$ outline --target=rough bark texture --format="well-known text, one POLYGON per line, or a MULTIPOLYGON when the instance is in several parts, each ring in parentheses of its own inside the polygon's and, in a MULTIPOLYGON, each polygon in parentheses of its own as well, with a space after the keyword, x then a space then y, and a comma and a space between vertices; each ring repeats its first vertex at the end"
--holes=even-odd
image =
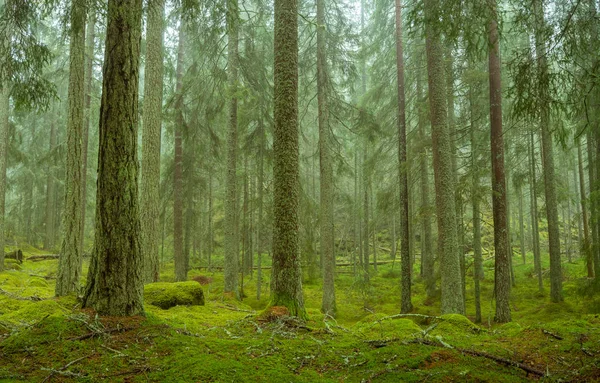
POLYGON ((419 71, 417 79, 417 97, 419 101, 419 113, 418 117, 419 133, 422 144, 422 150, 420 154, 420 181, 421 203, 422 226, 421 249, 422 275, 425 281, 425 287, 427 298, 432 299, 435 295, 435 260, 432 249, 431 210, 429 192, 429 177, 428 154, 426 142, 426 134, 425 130, 427 115, 426 107, 423 95, 421 71, 419 71))
POLYGON ((439 15, 441 4, 440 0, 425 0, 426 34, 427 65, 428 69, 429 95, 432 132, 432 142, 436 195, 436 203, 438 222, 438 249, 440 261, 441 285, 441 313, 454 313, 465 314, 464 301, 456 225, 455 194, 455 187, 452 169, 452 162, 450 136, 447 120, 446 94, 444 74, 443 52, 441 43, 439 26, 436 21, 439 15))
POLYGON ((400 234, 401 242, 400 246, 401 264, 401 313, 407 313, 413 310, 411 298, 412 268, 412 263, 410 259, 409 246, 410 237, 409 234, 409 208, 407 154, 406 129, 406 100, 405 95, 404 72, 403 44, 402 35, 402 0, 395 0, 395 22, 396 28, 395 32, 396 48, 397 85, 398 107, 397 123, 398 135, 399 184, 400 200, 400 234))
POLYGON ((138 172, 137 149, 139 63, 140 49, 142 4, 141 0, 109 0, 103 74, 102 98, 100 112, 97 204, 96 213, 95 246, 82 307, 91 307, 103 315, 125 316, 143 314, 143 262, 140 244, 140 221, 138 207, 138 172))
POLYGON ((187 272, 185 256, 183 245, 183 149, 183 131, 184 127, 183 106, 183 83, 184 61, 185 33, 185 25, 183 14, 180 19, 177 62, 176 75, 176 87, 175 91, 176 95, 175 107, 176 121, 174 132, 174 170, 173 209, 173 220, 174 230, 173 235, 174 247, 175 281, 183 281, 187 280, 187 272))
POLYGON ((239 253, 237 208, 238 204, 237 181, 237 154, 238 150, 237 113, 237 98, 236 91, 237 87, 238 43, 238 5, 237 0, 227 0, 228 59, 229 107, 229 115, 227 135, 227 162, 226 177, 225 210, 224 244, 225 264, 224 277, 225 281, 224 292, 233 292, 238 295, 238 259, 239 253))
POLYGON ((93 10, 89 15, 86 38, 85 69, 85 83, 84 120, 82 134, 82 169, 81 196, 82 200, 81 213, 81 249, 84 250, 84 243, 86 216, 87 200, 87 172, 89 131, 91 108, 93 70, 95 39, 95 34, 96 14, 93 10))
POLYGON ((5 239, 5 204, 6 182, 6 163, 7 159, 8 137, 9 113, 9 103, 10 97, 9 86, 6 84, 0 87, 0 271, 4 270, 5 251, 4 253, 5 239))
POLYGON ((262 253, 263 249, 262 245, 263 239, 263 222, 264 188, 264 157, 265 133, 262 118, 259 122, 259 132, 260 146, 258 154, 258 176, 257 185, 258 199, 257 203, 258 207, 257 228, 257 254, 258 252, 257 261, 257 300, 261 300, 262 280, 262 253))
POLYGON ((86 16, 85 5, 82 0, 72 0, 71 12, 70 52, 67 135, 67 165, 65 183, 66 190, 65 207, 63 214, 63 239, 59 261, 55 291, 56 296, 63 296, 76 291, 79 287, 79 280, 81 273, 82 251, 81 230, 82 185, 82 138, 84 119, 84 109, 85 33, 86 16))
POLYGON ((511 322, 510 301, 510 262, 508 244, 506 182, 504 168, 504 147, 502 127, 502 105, 499 37, 496 5, 496 0, 489 0, 491 16, 488 28, 490 105, 491 139, 492 193, 494 232, 495 264, 495 294, 496 302, 495 321, 500 322, 511 322))
POLYGON ((331 156, 331 129, 329 125, 328 80, 326 35, 327 31, 325 16, 325 0, 317 0, 317 72, 318 106, 319 142, 320 162, 320 226, 321 236, 320 243, 323 260, 323 294, 321 311, 334 317, 337 310, 335 295, 334 279, 335 267, 334 244, 334 210, 333 206, 334 198, 333 190, 334 186, 332 161, 331 156))
POLYGON ((549 95, 549 72, 546 53, 545 40, 542 29, 545 28, 543 0, 534 0, 534 10, 536 21, 535 43, 537 60, 539 81, 540 125, 543 156, 542 157, 545 192, 545 199, 548 227, 548 235, 550 259, 550 297, 553 302, 563 301, 562 288, 562 279, 560 245, 560 240, 555 179, 554 168, 553 142, 550 124, 549 95))
POLYGON ((163 73, 164 69, 163 56, 163 44, 165 4, 164 0, 149 0, 147 7, 146 58, 144 90, 141 178, 140 192, 141 196, 140 214, 141 220, 141 239, 144 264, 144 279, 145 283, 158 282, 159 276, 160 190, 160 161, 163 93, 163 73))
POLYGON ((526 254, 525 233, 524 220, 523 199, 523 195, 522 188, 519 184, 518 191, 518 201, 519 207, 518 212, 520 244, 522 260, 523 264, 526 264, 526 254))
POLYGON ((274 137, 273 144, 274 166, 274 212, 272 288, 271 306, 286 306, 292 316, 306 317, 302 288, 302 275, 300 262, 298 234, 299 226, 298 218, 299 196, 299 153, 298 120, 298 0, 275 0, 274 67, 274 137))

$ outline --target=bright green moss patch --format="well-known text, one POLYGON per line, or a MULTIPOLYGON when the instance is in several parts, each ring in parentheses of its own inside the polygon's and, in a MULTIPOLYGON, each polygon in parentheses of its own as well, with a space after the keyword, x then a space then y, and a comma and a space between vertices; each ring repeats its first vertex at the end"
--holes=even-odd
POLYGON ((517 323, 515 322, 512 322, 501 325, 498 329, 498 330, 501 334, 512 337, 517 335, 523 330, 521 326, 517 323))
POLYGON ((381 314, 373 314, 367 316, 357 323, 352 329, 366 338, 371 339, 398 338, 407 338, 421 333, 422 329, 411 320, 402 318, 391 318, 388 316, 381 314))
POLYGON ((159 307, 166 310, 172 307, 181 305, 181 306, 204 305, 204 294, 202 288, 199 283, 192 281, 187 282, 168 283, 162 282, 145 285, 144 290, 144 299, 146 303, 159 307))

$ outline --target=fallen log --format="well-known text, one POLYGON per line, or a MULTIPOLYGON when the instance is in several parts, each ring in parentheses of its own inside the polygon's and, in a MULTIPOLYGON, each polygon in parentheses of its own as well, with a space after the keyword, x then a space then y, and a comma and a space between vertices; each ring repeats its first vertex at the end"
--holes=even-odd
POLYGON ((31 256, 26 259, 27 261, 31 261, 35 262, 47 260, 59 259, 60 255, 56 254, 43 254, 41 255, 37 255, 31 256))
POLYGON ((19 249, 16 250, 5 254, 5 258, 8 259, 13 259, 17 260, 19 264, 22 264, 23 260, 23 254, 21 250, 19 249))

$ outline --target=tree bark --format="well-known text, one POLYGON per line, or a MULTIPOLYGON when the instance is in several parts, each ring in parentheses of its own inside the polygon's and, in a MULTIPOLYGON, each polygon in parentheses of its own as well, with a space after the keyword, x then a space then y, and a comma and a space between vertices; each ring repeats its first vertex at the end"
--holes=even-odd
POLYGON ((176 121, 174 131, 174 171, 173 202, 173 230, 175 277, 175 281, 183 281, 187 280, 187 273, 184 249, 183 216, 183 133, 184 127, 183 104, 183 85, 184 63, 185 31, 185 24, 183 13, 180 17, 180 22, 178 36, 178 49, 176 73, 175 106, 176 121))
MULTIPOLYGON (((45 250, 49 250, 54 246, 55 232, 55 189, 56 191, 55 180, 56 176, 54 166, 54 161, 50 160, 48 162, 46 184, 45 228, 44 247, 45 250)), ((51 116, 50 127, 49 148, 48 153, 51 154, 56 146, 56 135, 57 137, 56 129, 55 116, 53 112, 51 116)))
POLYGON ((82 135, 82 169, 81 196, 82 200, 81 213, 81 232, 80 239, 82 252, 84 247, 87 200, 87 191, 88 149, 92 91, 93 69, 95 38, 95 33, 96 15, 93 10, 89 15, 86 39, 85 80, 84 121, 82 135))
POLYGON ((476 317, 475 322, 480 323, 482 319, 481 314, 481 293, 480 282, 483 278, 482 265, 481 221, 480 200, 479 190, 480 178, 478 167, 479 159, 478 145, 476 138, 477 127, 475 123, 474 113, 473 86, 469 84, 470 125, 471 153, 471 165, 472 181, 471 190, 473 237, 474 266, 473 268, 474 290, 475 305, 476 317))
POLYGON ((401 313, 407 313, 413 310, 411 298, 412 270, 412 264, 410 259, 409 246, 410 237, 409 232, 409 201, 406 130, 406 106, 404 76, 404 67, 402 29, 402 0, 395 0, 395 27, 397 83, 398 109, 397 113, 398 145, 400 208, 400 234, 401 242, 400 246, 401 264, 401 313))
POLYGON ((554 168, 553 142, 550 124, 550 115, 549 104, 550 100, 549 89, 549 74, 543 30, 545 28, 543 0, 534 0, 534 12, 536 21, 535 30, 535 44, 539 77, 540 117, 540 126, 542 142, 544 183, 545 189, 545 201, 548 225, 548 235, 550 259, 550 278, 551 282, 550 295, 552 302, 558 302, 563 301, 562 288, 562 279, 560 245, 560 238, 557 207, 557 203, 554 168))
POLYGON ((59 261, 55 291, 56 296, 62 296, 78 291, 82 265, 81 214, 82 202, 82 139, 84 119, 84 108, 85 38, 86 10, 82 0, 72 0, 71 12, 70 50, 69 83, 67 133, 67 165, 65 183, 66 190, 65 201, 65 209, 63 215, 63 239, 59 261))
POLYGON ((146 53, 146 61, 144 85, 144 100, 142 141, 141 198, 140 214, 141 220, 141 239, 144 264, 144 279, 145 283, 159 282, 159 242, 160 220, 160 165, 163 93, 163 74, 164 70, 163 53, 163 41, 165 4, 164 0, 149 0, 147 7, 146 53))
POLYGON ((237 124, 237 97, 238 33, 238 5, 237 0, 227 0, 228 55, 228 66, 229 106, 229 115, 227 137, 227 162, 226 179, 224 247, 225 255, 225 270, 224 274, 225 281, 224 292, 232 292, 238 295, 238 272, 239 240, 237 211, 238 207, 237 176, 238 129, 237 124))
POLYGON ((536 182, 537 180, 536 171, 534 132, 530 132, 529 142, 530 150, 530 181, 531 213, 533 242, 534 264, 535 273, 536 273, 538 281, 538 288, 539 292, 543 292, 543 284, 541 264, 541 256, 539 235, 537 197, 536 182))
POLYGON ((320 162, 320 229, 321 235, 320 244, 323 263, 323 293, 321 311, 327 315, 335 316, 337 309, 336 305, 334 279, 335 271, 334 238, 334 189, 333 167, 331 155, 331 128, 329 124, 329 105, 328 88, 329 82, 327 62, 327 48, 326 44, 327 34, 327 26, 325 16, 325 0, 316 0, 317 14, 317 73, 318 105, 319 142, 320 162))
POLYGON ((453 176, 450 135, 447 118, 446 92, 444 78, 443 47, 442 49, 440 26, 437 21, 441 7, 441 0, 425 0, 425 18, 430 21, 426 23, 426 42, 430 109, 431 113, 432 139, 438 230, 438 250, 440 257, 441 289, 441 312, 465 314, 464 300, 456 224, 455 194, 455 185, 453 176))
POLYGON ((142 0, 109 0, 108 8, 99 132, 99 145, 95 245, 82 306, 94 308, 100 315, 126 316, 143 314, 143 262, 140 244, 140 221, 138 207, 138 176, 137 141, 139 66, 142 6, 142 0))
POLYGON ((590 278, 594 278, 593 258, 590 246, 590 240, 588 214, 588 200, 586 196, 585 182, 582 152, 580 140, 578 140, 577 145, 578 170, 581 207, 583 226, 583 244, 582 248, 585 255, 586 261, 587 276, 590 278))
POLYGON ((491 141, 492 184, 493 219, 494 223, 495 267, 495 292, 496 304, 495 321, 500 322, 511 322, 510 301, 510 261, 508 243, 506 184, 504 169, 504 148, 502 126, 502 105, 501 82, 500 49, 496 0, 489 0, 490 9, 492 13, 488 27, 489 39, 489 69, 490 103, 491 141))
POLYGON ((299 181, 298 96, 298 0, 275 0, 274 53, 274 138, 273 142, 274 164, 274 212, 272 288, 271 306, 284 306, 288 308, 290 315, 306 318, 302 288, 302 276, 299 253, 298 232, 299 181))

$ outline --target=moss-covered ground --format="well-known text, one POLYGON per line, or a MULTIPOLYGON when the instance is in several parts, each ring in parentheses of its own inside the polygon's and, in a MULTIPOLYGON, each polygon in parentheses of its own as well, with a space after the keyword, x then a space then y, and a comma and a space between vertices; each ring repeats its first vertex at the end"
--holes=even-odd
MULTIPOLYGON (((288 317, 265 318, 262 312, 268 301, 268 269, 263 273, 266 279, 261 301, 256 299, 255 278, 245 276, 244 299, 240 302, 222 294, 223 274, 193 270, 189 279, 201 277, 205 306, 176 306, 165 310, 147 303, 145 317, 121 318, 98 318, 92 311, 79 309, 76 297, 53 298, 57 260, 25 261, 21 266, 7 261, 15 269, 0 273, 0 382, 97 381, 122 382, 435 382, 461 381, 470 382, 570 381, 591 382, 600 380, 600 297, 582 295, 586 281, 583 277, 583 262, 565 263, 564 303, 550 304, 547 291, 539 294, 532 264, 514 264, 517 285, 512 292, 513 323, 499 324, 493 323, 493 263, 486 261, 486 278, 482 287, 483 324, 473 324, 474 309, 472 283, 468 283, 467 318, 456 315, 439 316, 439 301, 426 302, 421 281, 416 277, 414 288, 415 316, 394 317, 399 311, 399 265, 382 265, 367 285, 349 273, 339 272, 336 281, 338 313, 336 320, 320 313, 321 284, 308 281, 303 285, 309 319, 305 324, 288 317)), ((170 282, 173 275, 172 265, 166 265, 161 276, 162 281, 170 282)), ((33 255, 34 249, 26 249, 25 256, 33 255)))

